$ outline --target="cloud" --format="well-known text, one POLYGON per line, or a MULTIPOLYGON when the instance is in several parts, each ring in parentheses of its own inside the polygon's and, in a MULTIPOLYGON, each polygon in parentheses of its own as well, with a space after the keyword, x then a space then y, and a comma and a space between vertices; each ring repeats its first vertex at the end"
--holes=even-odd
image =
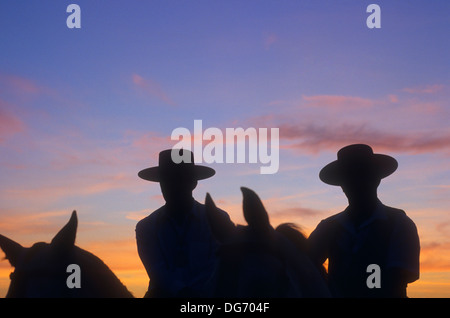
POLYGON ((306 103, 307 106, 318 107, 323 107, 334 108, 339 110, 348 109, 352 109, 365 108, 374 106, 375 102, 374 100, 358 97, 352 96, 330 95, 323 95, 307 96, 303 95, 302 98, 306 103))
POLYGON ((373 99, 356 96, 332 95, 302 95, 301 100, 296 102, 282 101, 276 101, 275 106, 278 112, 267 115, 262 115, 247 119, 247 125, 258 127, 279 127, 281 148, 315 155, 325 151, 335 151, 346 145, 354 143, 366 143, 374 147, 376 151, 383 151, 413 154, 436 153, 450 155, 450 131, 444 118, 448 115, 444 102, 437 99, 432 100, 419 96, 405 98, 397 95, 387 94, 385 98, 373 99))
POLYGON ((57 99, 58 98, 67 102, 67 99, 63 99, 56 91, 42 84, 28 78, 18 75, 14 74, 10 74, 0 73, 0 95, 5 99, 10 101, 13 100, 15 104, 19 105, 30 102, 42 97, 49 97, 53 99, 57 99))
POLYGON ((389 94, 388 97, 389 101, 392 103, 398 103, 399 101, 399 99, 397 95, 393 94, 389 94))
POLYGON ((300 123, 296 125, 283 123, 279 126, 280 130, 280 138, 290 142, 284 148, 308 152, 314 154, 327 150, 334 151, 346 145, 356 143, 364 143, 369 144, 378 151, 385 151, 397 153, 408 153, 417 154, 435 152, 446 153, 450 152, 450 131, 432 132, 391 132, 380 129, 373 128, 369 125, 364 123, 360 124, 334 124, 330 123, 324 124, 304 123, 300 123))
POLYGON ((303 207, 294 207, 290 208, 287 208, 280 210, 272 212, 272 216, 277 218, 280 219, 286 219, 291 220, 295 218, 300 219, 308 218, 313 217, 317 217, 326 214, 324 213, 326 212, 315 209, 303 207))
MULTIPOLYGON (((438 223, 436 226, 436 230, 441 233, 445 236, 449 238, 450 240, 450 221, 445 221, 438 223)), ((443 187, 450 188, 449 184, 443 187)))
POLYGON ((157 160, 158 151, 171 147, 170 136, 164 136, 156 132, 148 131, 143 132, 130 130, 123 132, 122 137, 112 140, 107 140, 95 139, 79 131, 69 131, 67 130, 58 135, 47 135, 34 141, 34 148, 38 151, 42 151, 45 155, 46 165, 53 170, 73 170, 82 169, 86 170, 93 167, 110 170, 116 168, 116 173, 118 168, 125 168, 130 166, 147 162, 149 158, 157 160))
POLYGON ((85 198, 89 196, 100 194, 115 190, 131 191, 135 190, 138 185, 136 176, 131 174, 126 174, 120 173, 115 175, 111 174, 103 174, 89 175, 85 174, 76 176, 79 170, 75 170, 69 176, 60 174, 50 171, 47 175, 43 171, 41 176, 35 176, 31 177, 29 182, 13 186, 11 185, 2 189, 0 196, 5 204, 17 206, 29 205, 45 206, 68 198, 81 197, 85 198), (33 177, 41 181, 32 181, 33 177))
POLYGON ((26 127, 23 121, 11 112, 8 108, 11 108, 9 104, 4 101, 0 99, 0 144, 7 138, 17 133, 23 132, 26 127))
POLYGON ((38 85, 33 81, 21 76, 10 74, 0 74, 0 87, 4 87, 0 91, 0 92, 4 92, 12 90, 16 93, 25 94, 37 94, 41 93, 46 90, 46 89, 38 85))
POLYGON ((278 40, 278 36, 274 33, 268 33, 264 34, 264 48, 267 50, 271 48, 278 40))
MULTIPOLYGON (((9 109, 9 114, 20 115, 20 119, 26 122, 28 129, 33 130, 32 134, 37 134, 39 129, 47 131, 61 127, 66 127, 81 121, 91 120, 91 116, 80 116, 81 112, 87 110, 89 105, 77 100, 79 98, 74 95, 73 89, 63 88, 65 83, 59 83, 57 88, 51 87, 44 84, 42 80, 37 81, 19 75, 11 74, 4 74, 0 72, 0 110, 5 108, 9 109)), ((11 121, 9 123, 17 123, 17 121, 11 121)), ((80 96, 79 91, 77 96, 80 96)))
POLYGON ((145 209, 141 210, 128 212, 126 214, 126 218, 130 220, 137 221, 139 221, 148 216, 150 213, 149 209, 145 209))
POLYGON ((167 104, 172 106, 176 106, 176 104, 167 94, 162 88, 160 84, 155 81, 151 79, 146 79, 139 75, 135 73, 132 76, 132 81, 135 86, 140 90, 150 96, 155 97, 160 100, 167 104))
POLYGON ((23 150, 20 156, 10 158, 6 157, 2 159, 0 168, 5 170, 0 187, 0 199, 3 207, 26 209, 28 205, 43 207, 60 202, 66 199, 70 200, 90 197, 112 191, 122 191, 126 193, 139 193, 142 189, 141 181, 137 176, 138 171, 152 165, 157 165, 159 151, 168 147, 168 137, 162 136, 155 132, 147 132, 129 131, 124 133, 122 138, 110 141, 95 139, 81 132, 72 134, 63 131, 58 135, 45 135, 31 136, 30 146, 23 150))
POLYGON ((406 92, 412 94, 434 94, 440 91, 444 88, 444 85, 440 84, 434 84, 432 85, 428 85, 415 87, 407 88, 402 89, 403 92, 406 92))
MULTIPOLYGON (((0 209, 0 231, 2 234, 9 233, 14 233, 14 236, 20 236, 26 234, 30 234, 47 235, 51 232, 54 236, 60 228, 64 225, 64 223, 56 224, 54 221, 55 218, 67 219, 70 215, 71 211, 67 210, 32 212, 27 212, 12 210, 0 209)), ((11 239, 15 240, 15 237, 10 236, 11 239)))
POLYGON ((130 131, 125 132, 125 139, 129 140, 130 146, 138 152, 139 152, 139 158, 152 156, 154 154, 158 154, 162 150, 170 148, 173 146, 173 142, 170 136, 163 136, 158 133, 154 132, 146 132, 130 131))
POLYGON ((450 271, 450 242, 440 242, 432 241, 430 242, 422 243, 421 246, 420 262, 421 270, 426 271, 450 271))

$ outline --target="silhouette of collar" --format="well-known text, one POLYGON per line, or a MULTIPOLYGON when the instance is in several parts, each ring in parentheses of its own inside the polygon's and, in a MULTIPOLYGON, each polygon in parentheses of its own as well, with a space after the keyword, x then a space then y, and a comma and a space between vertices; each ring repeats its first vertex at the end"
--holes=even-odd
POLYGON ((368 226, 376 220, 386 220, 387 218, 385 207, 379 199, 377 205, 372 214, 368 219, 364 221, 356 228, 350 218, 348 211, 349 207, 348 207, 341 213, 337 217, 338 222, 343 225, 345 229, 354 234, 368 226))
MULTIPOLYGON (((199 212, 200 214, 199 207, 200 203, 198 201, 194 200, 192 207, 190 210, 186 210, 182 212, 185 216, 185 219, 193 219, 191 218, 199 219, 200 217, 199 212)), ((163 217, 169 219, 173 218, 170 212, 169 213, 166 206, 164 206, 164 210, 163 217)))

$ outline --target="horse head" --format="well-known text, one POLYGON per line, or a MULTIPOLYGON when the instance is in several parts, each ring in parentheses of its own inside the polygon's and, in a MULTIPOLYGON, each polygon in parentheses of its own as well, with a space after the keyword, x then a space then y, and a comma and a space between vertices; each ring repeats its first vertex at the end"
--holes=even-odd
POLYGON ((14 272, 10 274, 11 282, 6 297, 92 297, 113 296, 107 288, 113 286, 110 290, 120 288, 124 296, 131 296, 124 286, 120 287, 116 280, 118 280, 105 264, 94 255, 76 246, 75 241, 78 221, 76 211, 73 211, 69 221, 54 237, 50 243, 39 242, 29 247, 23 247, 18 243, 0 234, 0 248, 5 252, 5 257, 14 268, 14 272), (76 264, 82 269, 80 274, 81 284, 78 289, 68 285, 69 274, 68 269, 70 264, 76 264), (100 286, 107 283, 112 286, 100 286), (93 277, 94 271, 97 278, 93 277))
POLYGON ((212 292, 213 296, 226 297, 320 297, 329 296, 328 290, 322 278, 305 254, 299 249, 280 231, 275 230, 270 223, 269 216, 260 198, 253 190, 242 187, 243 201, 243 213, 247 226, 239 225, 235 227, 225 226, 220 220, 214 201, 208 193, 206 197, 205 203, 208 220, 213 235, 219 243, 217 268, 212 279, 214 287, 212 292))

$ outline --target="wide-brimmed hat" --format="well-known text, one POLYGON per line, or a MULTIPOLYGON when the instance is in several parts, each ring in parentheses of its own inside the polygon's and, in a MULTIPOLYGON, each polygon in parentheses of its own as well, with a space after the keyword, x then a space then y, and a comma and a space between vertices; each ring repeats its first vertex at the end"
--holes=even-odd
POLYGON ((156 182, 175 176, 178 177, 184 177, 195 180, 202 180, 211 177, 215 174, 215 170, 206 166, 196 165, 194 162, 194 156, 191 151, 184 149, 170 149, 159 152, 159 165, 154 167, 147 168, 138 172, 138 176, 145 180, 156 182), (184 158, 182 162, 176 163, 180 158, 184 158), (174 162, 173 158, 178 158, 174 162))
POLYGON ((397 160, 390 156, 382 154, 374 154, 372 149, 370 146, 363 144, 353 144, 340 149, 337 154, 337 160, 330 163, 321 170, 318 177, 324 182, 331 185, 341 185, 344 180, 352 173, 370 173, 381 180, 394 172, 398 166, 397 160))

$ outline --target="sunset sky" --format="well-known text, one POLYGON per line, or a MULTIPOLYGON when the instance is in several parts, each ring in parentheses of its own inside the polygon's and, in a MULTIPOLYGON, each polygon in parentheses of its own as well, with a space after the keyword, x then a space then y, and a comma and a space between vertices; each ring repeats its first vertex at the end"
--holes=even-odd
MULTIPOLYGON (((184 127, 194 132, 194 120, 202 120, 203 128, 215 127, 224 132, 228 128, 280 128, 279 171, 274 174, 260 175, 260 164, 214 163, 209 165, 218 173, 212 178, 200 182, 193 196, 202 203, 208 191, 219 207, 227 211, 236 223, 242 223, 240 186, 250 187, 259 194, 269 212, 272 225, 288 222, 298 223, 308 235, 321 220, 343 210, 348 203, 341 189, 322 183, 317 176, 321 168, 335 159, 338 149, 355 142, 372 145, 375 152, 389 154, 399 161, 399 169, 380 184, 379 197, 387 205, 403 209, 417 226, 421 242, 421 278, 407 288, 409 297, 450 297, 450 62, 450 2, 446 0, 348 1, 266 0, 124 1, 110 0, 34 1, 0 1, 0 233, 28 247, 38 241, 49 241, 68 220, 72 210, 77 209, 79 221, 77 245, 101 257, 137 297, 142 297, 147 289, 148 278, 137 254, 134 229, 137 222, 164 203, 158 184, 145 181, 136 177, 139 170, 156 165, 159 151, 170 148, 178 142, 170 139, 173 129, 184 127), (68 29, 66 7, 73 2, 81 7, 81 29, 68 29), (375 2, 381 7, 381 29, 368 29, 366 7, 375 2)), ((10 264, 5 260, 0 262, 0 296, 5 296, 9 283, 10 264)))

